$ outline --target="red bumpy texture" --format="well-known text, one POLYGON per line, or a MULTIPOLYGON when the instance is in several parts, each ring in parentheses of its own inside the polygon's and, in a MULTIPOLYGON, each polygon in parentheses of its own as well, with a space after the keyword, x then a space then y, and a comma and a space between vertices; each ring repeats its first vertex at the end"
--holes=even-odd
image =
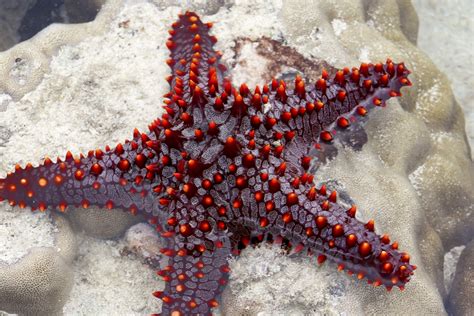
POLYGON ((409 72, 402 63, 363 64, 358 68, 340 70, 331 76, 326 72, 313 84, 307 84, 298 76, 291 90, 285 82, 273 80, 270 84, 250 90, 245 84, 236 89, 224 76, 225 67, 219 63, 221 54, 212 48, 217 39, 208 33, 213 24, 201 22, 196 14, 188 12, 172 25, 171 37, 166 43, 172 54, 168 62, 172 72, 168 80, 172 89, 165 96, 165 114, 150 124, 148 134, 134 131, 133 140, 117 145, 114 149, 96 150, 86 156, 74 157, 68 152, 64 160, 55 162, 47 159, 38 167, 16 167, 15 172, 0 180, 0 198, 8 200, 10 204, 42 211, 55 207, 64 212, 68 205, 87 207, 94 205, 109 208, 120 208, 145 215, 163 236, 167 245, 161 252, 169 257, 169 264, 159 273, 166 281, 165 290, 152 293, 163 300, 162 315, 209 314, 216 305, 229 276, 228 258, 249 244, 265 240, 285 242, 296 251, 306 250, 321 263, 327 258, 361 279, 365 277, 375 285, 404 287, 416 267, 409 263, 409 255, 398 251, 397 242, 392 243, 387 235, 381 236, 374 232, 374 222, 362 223, 355 218, 356 207, 337 204, 337 193, 328 191, 325 184, 317 188, 309 169, 322 144, 332 144, 337 133, 350 129, 372 108, 384 105, 386 100, 400 95, 400 87, 412 85, 407 78, 409 72))

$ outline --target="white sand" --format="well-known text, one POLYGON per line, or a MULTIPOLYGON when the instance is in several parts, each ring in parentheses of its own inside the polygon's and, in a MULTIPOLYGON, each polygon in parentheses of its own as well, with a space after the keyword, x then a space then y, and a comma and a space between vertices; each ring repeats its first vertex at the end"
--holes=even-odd
POLYGON ((418 40, 418 46, 427 53, 436 64, 439 69, 445 72, 451 82, 454 93, 464 111, 466 119, 466 128, 472 152, 474 145, 474 27, 474 2, 471 0, 412 0, 419 16, 420 26, 418 40))
POLYGON ((32 213, 30 209, 26 209, 12 208, 8 206, 5 211, 0 211, 0 264, 11 264, 17 261, 27 254, 30 248, 37 247, 54 247, 54 234, 56 227, 51 220, 49 214, 38 212, 32 213))

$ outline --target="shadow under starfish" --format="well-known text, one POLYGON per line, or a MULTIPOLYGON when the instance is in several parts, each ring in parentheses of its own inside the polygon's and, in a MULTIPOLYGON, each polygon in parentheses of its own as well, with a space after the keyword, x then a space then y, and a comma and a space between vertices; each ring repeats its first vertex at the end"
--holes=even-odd
POLYGON ((158 273, 166 282, 165 290, 152 293, 163 301, 162 315, 210 314, 227 282, 229 273, 228 259, 250 244, 265 241, 283 244, 297 252, 304 251, 316 256, 319 263, 329 259, 359 278, 365 277, 375 285, 385 285, 389 290, 395 285, 403 289, 416 267, 409 263, 409 255, 398 251, 397 243, 391 243, 387 235, 380 236, 374 232, 374 222, 362 223, 355 218, 356 206, 345 207, 337 202, 337 192, 328 192, 326 185, 316 188, 310 168, 340 132, 358 130, 360 119, 372 108, 384 105, 386 100, 400 95, 400 87, 412 85, 407 78, 409 72, 402 63, 396 64, 389 60, 384 64, 363 64, 358 68, 340 70, 330 77, 326 71, 315 84, 308 85, 298 76, 291 90, 285 82, 273 80, 270 84, 250 90, 245 84, 236 89, 225 76, 226 68, 219 62, 221 54, 212 48, 217 39, 209 34, 212 23, 203 23, 195 13, 187 12, 179 17, 170 30, 171 37, 166 44, 172 53, 167 64, 171 67, 170 92, 165 95, 165 114, 150 124, 148 134, 134 130, 133 139, 110 149, 90 151, 86 156, 75 157, 68 151, 63 162, 60 158, 54 163, 47 157, 41 166, 16 167, 15 172, 0 180, 0 200, 8 200, 10 204, 44 211, 50 207, 64 212, 68 205, 87 207, 94 205, 109 208, 118 208, 145 215, 166 240, 162 253, 170 257, 168 265, 158 273))

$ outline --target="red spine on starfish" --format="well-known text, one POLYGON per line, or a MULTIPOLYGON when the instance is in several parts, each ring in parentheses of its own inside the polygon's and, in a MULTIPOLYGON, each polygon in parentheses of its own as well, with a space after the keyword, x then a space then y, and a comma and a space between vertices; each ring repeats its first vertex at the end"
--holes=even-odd
POLYGON ((145 214, 167 242, 161 253, 169 257, 169 264, 158 273, 166 282, 165 290, 152 293, 163 301, 162 315, 209 314, 216 305, 229 274, 228 257, 255 240, 289 241, 296 251, 308 250, 321 263, 328 259, 338 264, 338 269, 343 269, 376 285, 404 287, 416 267, 409 263, 409 255, 398 250, 398 244, 385 235, 375 234, 373 221, 364 224, 355 218, 356 207, 338 204, 336 191, 329 192, 325 185, 315 186, 314 177, 309 170, 320 143, 332 143, 340 132, 349 130, 373 108, 385 105, 386 100, 400 95, 400 88, 411 85, 407 77, 409 73, 403 63, 363 64, 358 68, 340 70, 330 76, 326 71, 315 83, 306 83, 298 76, 292 89, 283 81, 273 80, 270 84, 250 89, 245 84, 235 88, 225 76, 226 67, 219 63, 221 53, 214 50, 215 37, 209 34, 212 24, 202 22, 196 14, 187 11, 173 24, 167 46, 172 53, 168 62, 172 73, 167 79, 172 89, 165 96, 165 113, 149 125, 149 132, 143 133, 135 130, 131 141, 76 157, 68 152, 63 160, 59 159, 54 163, 48 158, 39 166, 16 167, 15 172, 0 180, 0 199, 6 199, 10 204, 42 211, 52 207, 64 212, 69 205, 87 207, 94 205, 145 214))

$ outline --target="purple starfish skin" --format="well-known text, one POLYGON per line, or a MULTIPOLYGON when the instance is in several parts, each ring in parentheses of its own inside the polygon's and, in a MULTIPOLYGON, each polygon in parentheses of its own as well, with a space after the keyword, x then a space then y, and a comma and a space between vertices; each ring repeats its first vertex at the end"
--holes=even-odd
POLYGON ((61 212, 69 205, 87 207, 95 205, 128 210, 134 214, 144 214, 163 236, 167 246, 161 252, 169 257, 169 266, 158 272, 166 281, 165 290, 152 293, 163 300, 162 315, 210 314, 226 283, 229 275, 228 258, 250 243, 284 241, 296 251, 305 250, 317 256, 319 264, 328 258, 359 278, 366 277, 373 285, 398 286, 402 289, 416 267, 410 264, 408 254, 399 252, 397 243, 390 244, 389 236, 375 234, 373 220, 365 224, 355 219, 356 206, 348 207, 336 203, 337 192, 328 193, 325 185, 316 188, 309 170, 313 159, 338 133, 356 126, 356 117, 365 116, 371 108, 384 105, 387 99, 400 95, 401 87, 411 85, 406 68, 389 60, 384 64, 362 64, 360 68, 339 70, 331 79, 325 71, 315 85, 307 85, 297 76, 294 89, 287 88, 285 81, 273 82, 251 92, 245 84, 236 90, 225 76, 225 67, 218 63, 221 55, 212 48, 217 39, 207 33, 213 24, 203 24, 195 13, 186 12, 173 25, 167 45, 171 52, 170 65, 172 73, 168 80, 172 89, 165 97, 165 114, 150 125, 148 134, 134 131, 133 140, 118 145, 113 149, 91 151, 88 155, 75 158, 68 151, 64 161, 53 162, 48 158, 36 169, 29 164, 24 169, 19 166, 4 179, 0 179, 0 200, 8 200, 11 204, 43 211, 50 207, 58 207, 61 212))

